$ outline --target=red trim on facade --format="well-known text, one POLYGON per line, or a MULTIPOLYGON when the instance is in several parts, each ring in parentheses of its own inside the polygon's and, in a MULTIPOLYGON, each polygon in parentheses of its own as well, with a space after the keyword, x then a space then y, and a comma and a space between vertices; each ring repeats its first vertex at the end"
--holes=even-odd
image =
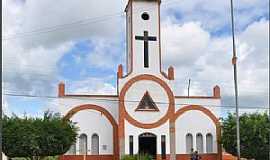
MULTIPOLYGON (((215 154, 200 154, 200 155, 202 159, 203 160, 217 160, 217 156, 219 155, 215 154)), ((188 154, 176 154, 176 160, 190 160, 190 155, 188 154)), ((170 156, 171 155, 167 154, 165 159, 162 159, 161 155, 159 154, 158 153, 157 158, 156 160, 170 160, 170 156)))
POLYGON ((65 84, 62 82, 61 81, 58 85, 58 97, 62 97, 65 96, 65 84))
POLYGON ((97 106, 98 105, 88 104, 84 104, 86 105, 81 105, 73 108, 67 113, 65 117, 66 119, 70 119, 73 115, 80 111, 90 109, 94 110, 99 111, 108 119, 113 127, 113 147, 114 159, 117 160, 119 159, 119 148, 118 131, 118 127, 117 123, 114 119, 112 115, 103 107, 97 106))
MULTIPOLYGON (((59 158, 59 160, 113 160, 114 156, 112 155, 61 155, 59 158)), ((214 154, 208 153, 210 154, 200 154, 201 158, 204 160, 217 160, 218 154, 214 154)), ((190 160, 190 155, 188 154, 176 154, 176 160, 190 160)), ((161 155, 159 153, 156 158, 158 158, 155 160, 170 160, 170 154, 167 154, 165 159, 162 159, 161 155)), ((223 156, 225 160, 237 160, 233 158, 233 159, 230 157, 229 159, 227 156, 223 156)), ((118 158, 117 160, 119 160, 118 158)))
POLYGON ((174 69, 171 65, 168 69, 168 79, 170 80, 174 80, 174 69))
POLYGON ((123 116, 128 122, 137 127, 146 129, 155 128, 165 123, 169 118, 173 116, 174 112, 174 97, 173 93, 168 85, 162 80, 157 77, 156 77, 152 75, 144 74, 135 77, 131 79, 125 84, 120 93, 119 98, 119 109, 121 112, 120 117, 123 116), (148 124, 141 123, 136 120, 129 115, 125 109, 125 105, 124 103, 125 99, 125 95, 128 90, 135 82, 139 81, 141 80, 148 80, 153 81, 159 84, 166 92, 169 100, 169 104, 167 112, 164 116, 157 121, 153 123, 146 123, 148 124))
POLYGON ((189 111, 195 110, 200 111, 207 115, 213 122, 216 126, 217 145, 218 145, 217 149, 218 153, 217 160, 221 160, 222 158, 222 154, 221 137, 221 126, 219 120, 211 111, 204 107, 199 105, 190 105, 186 106, 181 108, 182 109, 177 110, 173 117, 174 121, 180 116, 186 112, 189 111))
POLYGON ((118 78, 122 78, 123 76, 123 68, 122 64, 119 64, 118 69, 117 76, 118 78))
MULTIPOLYGON (((114 158, 114 155, 63 155, 59 157, 59 160, 113 160, 114 158)), ((117 160, 119 159, 114 159, 116 160, 117 160)))
POLYGON ((223 152, 222 155, 222 159, 225 160, 237 160, 237 157, 233 156, 233 155, 226 152, 223 152))
MULTIPOLYGON (((200 155, 202 160, 217 160, 218 158, 218 154, 198 154, 200 155)), ((190 160, 190 155, 188 154, 176 154, 176 160, 190 160)))
POLYGON ((213 89, 213 97, 218 98, 222 97, 221 96, 220 92, 220 88, 217 84, 213 89))

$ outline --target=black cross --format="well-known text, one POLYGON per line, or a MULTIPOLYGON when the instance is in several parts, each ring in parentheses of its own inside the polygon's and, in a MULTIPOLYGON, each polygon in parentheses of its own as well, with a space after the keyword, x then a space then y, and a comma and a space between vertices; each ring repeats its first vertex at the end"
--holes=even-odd
POLYGON ((148 36, 148 31, 144 31, 144 36, 135 36, 135 39, 138 40, 143 40, 144 42, 144 67, 149 67, 149 63, 148 48, 148 41, 156 41, 156 37, 150 36, 148 36))

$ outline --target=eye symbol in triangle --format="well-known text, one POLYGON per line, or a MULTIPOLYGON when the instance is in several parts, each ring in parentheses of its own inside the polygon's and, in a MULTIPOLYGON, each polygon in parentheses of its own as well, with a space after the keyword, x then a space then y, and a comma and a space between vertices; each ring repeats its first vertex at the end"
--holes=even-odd
POLYGON ((159 110, 156 104, 151 97, 148 91, 146 91, 139 104, 135 110, 136 111, 159 111, 159 110))

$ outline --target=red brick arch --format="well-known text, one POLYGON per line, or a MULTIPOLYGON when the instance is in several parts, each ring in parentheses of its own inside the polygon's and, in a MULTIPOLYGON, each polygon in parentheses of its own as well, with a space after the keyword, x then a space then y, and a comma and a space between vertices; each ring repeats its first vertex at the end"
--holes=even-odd
POLYGON ((78 112, 84 110, 90 109, 91 110, 95 110, 100 112, 108 119, 111 124, 113 128, 113 147, 114 159, 117 160, 119 159, 119 153, 118 136, 118 127, 117 123, 114 119, 112 115, 105 109, 104 108, 106 107, 101 107, 96 105, 90 104, 85 104, 83 105, 77 106, 71 109, 65 116, 66 119, 69 119, 78 112))
POLYGON ((218 160, 221 160, 222 156, 222 149, 220 141, 221 139, 221 126, 219 120, 211 111, 204 107, 199 105, 189 105, 187 106, 181 107, 181 109, 177 110, 174 115, 172 119, 174 121, 180 116, 184 114, 185 112, 190 111, 194 111, 194 110, 203 112, 206 115, 212 120, 216 127, 216 136, 218 144, 218 149, 217 147, 218 153, 218 160))

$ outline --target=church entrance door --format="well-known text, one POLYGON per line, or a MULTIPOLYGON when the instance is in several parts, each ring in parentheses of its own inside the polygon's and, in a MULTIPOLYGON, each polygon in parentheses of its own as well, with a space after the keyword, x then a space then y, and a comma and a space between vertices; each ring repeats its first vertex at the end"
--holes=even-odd
POLYGON ((147 154, 151 155, 155 160, 156 157, 157 143, 157 139, 156 135, 155 135, 151 133, 144 133, 140 135, 139 136, 139 154, 147 154))

